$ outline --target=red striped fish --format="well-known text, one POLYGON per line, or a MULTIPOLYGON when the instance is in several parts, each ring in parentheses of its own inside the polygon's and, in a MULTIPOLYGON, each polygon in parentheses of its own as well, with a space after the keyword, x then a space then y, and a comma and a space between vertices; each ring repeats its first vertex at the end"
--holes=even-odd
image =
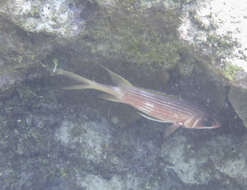
POLYGON ((128 81, 122 77, 115 73, 104 67, 103 67, 110 75, 113 81, 116 85, 114 86, 102 84, 91 80, 71 72, 60 69, 57 69, 56 73, 62 75, 66 76, 81 83, 81 84, 65 88, 66 89, 74 90, 85 89, 93 89, 104 92, 106 94, 102 97, 107 100, 127 104, 135 108, 139 111, 140 115, 150 120, 165 123, 170 123, 174 124, 167 128, 165 135, 166 137, 180 127, 190 128, 197 129, 212 129, 220 127, 220 123, 215 120, 208 119, 208 115, 204 112, 193 105, 175 97, 163 93, 140 88, 134 86, 128 81))

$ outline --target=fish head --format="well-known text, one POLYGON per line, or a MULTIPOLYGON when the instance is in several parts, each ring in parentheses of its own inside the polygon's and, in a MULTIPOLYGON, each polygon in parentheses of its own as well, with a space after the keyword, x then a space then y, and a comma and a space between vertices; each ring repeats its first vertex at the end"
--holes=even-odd
POLYGON ((216 120, 208 116, 204 117, 203 117, 199 119, 198 119, 194 127, 192 128, 201 129, 213 129, 221 127, 220 123, 216 120))

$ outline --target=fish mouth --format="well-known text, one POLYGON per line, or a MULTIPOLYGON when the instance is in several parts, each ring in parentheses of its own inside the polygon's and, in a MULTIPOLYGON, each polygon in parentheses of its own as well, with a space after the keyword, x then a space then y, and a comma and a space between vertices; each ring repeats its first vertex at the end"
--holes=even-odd
POLYGON ((198 128, 201 129, 213 129, 221 127, 221 125, 217 120, 213 119, 205 118, 206 119, 202 119, 198 124, 198 128))
POLYGON ((215 119, 213 126, 212 124, 211 128, 217 128, 221 127, 221 124, 217 121, 215 119))

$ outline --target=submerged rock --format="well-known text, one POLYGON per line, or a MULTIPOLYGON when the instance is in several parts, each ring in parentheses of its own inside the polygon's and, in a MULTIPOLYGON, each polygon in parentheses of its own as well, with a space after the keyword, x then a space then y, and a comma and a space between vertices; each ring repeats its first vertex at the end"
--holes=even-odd
POLYGON ((0 184, 3 190, 12 189, 41 189, 45 187, 49 189, 104 189, 110 190, 121 189, 162 189, 167 190, 174 189, 210 189, 214 188, 237 189, 246 187, 247 169, 245 161, 246 154, 243 150, 247 142, 245 133, 240 137, 234 134, 228 135, 222 130, 192 130, 182 129, 167 139, 163 140, 163 130, 164 126, 142 119, 124 127, 111 123, 101 116, 99 112, 84 105, 70 105, 55 98, 53 92, 48 93, 38 87, 38 83, 26 83, 39 88, 32 88, 32 93, 28 92, 29 96, 24 96, 25 91, 14 92, 0 101, 0 133, 1 137, 0 144, 0 155, 1 179, 0 184))
POLYGON ((162 151, 162 156, 172 165, 168 167, 172 168, 183 182, 187 183, 196 184, 209 184, 213 181, 218 181, 221 185, 225 185, 232 184, 235 179, 237 184, 241 184, 245 187, 247 183, 245 183, 247 176, 247 167, 245 159, 246 155, 245 151, 240 150, 246 146, 246 135, 242 137, 237 141, 235 136, 230 135, 226 135, 218 136, 209 140, 204 139, 204 142, 197 142, 187 138, 189 137, 179 135, 172 139, 168 142, 163 144, 162 151), (237 146, 238 142, 242 142, 240 146, 237 146))
POLYGON ((229 94, 229 100, 236 111, 236 112, 238 115, 242 120, 245 126, 247 127, 247 89, 246 89, 239 87, 233 87, 235 86, 231 87, 229 94))
POLYGON ((4 15, 13 22, 24 30, 29 32, 33 32, 38 33, 43 32, 58 36, 65 38, 69 38, 74 37, 81 33, 84 29, 87 18, 94 12, 91 8, 90 1, 85 1, 76 4, 75 1, 67 0, 58 1, 56 0, 41 1, 35 0, 36 1, 28 0, 18 0, 14 1, 9 1, 2 5, 0 9, 0 14, 4 15))
POLYGON ((247 127, 246 122, 246 117, 247 109, 244 102, 247 102, 247 95, 245 91, 247 87, 246 83, 247 67, 246 61, 247 63, 246 23, 246 19, 247 15, 246 11, 247 5, 245 0, 236 1, 232 0, 227 1, 223 0, 206 0, 204 1, 190 1, 188 4, 184 3, 182 7, 181 24, 178 30, 180 38, 185 40, 194 45, 204 54, 210 55, 214 70, 221 74, 223 77, 228 79, 230 88, 229 100, 239 117, 243 120, 245 127, 247 127), (242 91, 234 87, 237 86, 244 89, 242 91))

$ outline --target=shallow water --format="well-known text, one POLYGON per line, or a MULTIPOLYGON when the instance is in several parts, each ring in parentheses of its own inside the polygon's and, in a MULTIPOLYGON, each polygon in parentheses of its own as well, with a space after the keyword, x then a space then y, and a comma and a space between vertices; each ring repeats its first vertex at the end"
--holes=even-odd
POLYGON ((0 90, 0 185, 3 190, 42 189, 54 190, 79 189, 99 190, 134 189, 162 189, 166 190, 185 189, 191 190, 204 189, 241 190, 246 188, 247 169, 246 158, 247 133, 243 123, 228 98, 230 84, 207 65, 210 61, 188 45, 184 45, 173 30, 179 25, 177 11, 173 12, 162 7, 155 7, 140 11, 137 5, 128 6, 127 1, 119 5, 117 9, 104 9, 88 2, 93 13, 84 12, 79 14, 85 4, 71 6, 71 11, 76 10, 78 22, 83 20, 87 21, 86 33, 82 33, 73 39, 55 39, 49 35, 32 34, 20 29, 16 30, 10 22, 0 22, 0 29, 4 34, 5 46, 0 49, 1 60, 5 63, 0 65, 0 90), (167 138, 164 138, 164 129, 170 125, 152 121, 140 116, 135 109, 127 105, 103 100, 98 97, 100 93, 92 90, 78 91, 66 91, 62 88, 77 83, 62 76, 57 76, 52 72, 55 59, 59 68, 71 71, 104 84, 112 84, 110 77, 99 65, 101 64, 124 77, 136 86, 167 93, 186 100, 212 115, 221 123, 222 127, 214 130, 197 130, 181 128, 167 138))

